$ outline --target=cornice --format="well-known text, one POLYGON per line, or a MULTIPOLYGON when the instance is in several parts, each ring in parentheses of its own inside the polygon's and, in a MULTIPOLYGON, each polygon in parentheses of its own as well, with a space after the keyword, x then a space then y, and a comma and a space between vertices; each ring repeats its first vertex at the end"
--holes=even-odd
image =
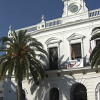
POLYGON ((95 16, 97 17, 90 17, 92 18, 78 20, 66 23, 55 26, 53 26, 46 28, 35 31, 27 32, 32 34, 35 35, 36 35, 40 33, 52 30, 54 30, 62 28, 72 26, 76 26, 74 25, 78 24, 76 25, 85 23, 90 22, 96 20, 100 20, 100 16, 95 16))
MULTIPOLYGON (((96 74, 97 72, 97 75, 100 71, 100 66, 98 69, 94 68, 91 69, 91 66, 85 66, 87 67, 77 68, 73 68, 65 69, 51 70, 45 71, 46 74, 50 75, 54 75, 59 73, 61 75, 65 75, 63 74, 71 76, 78 75, 82 74, 81 75, 83 74, 84 75, 89 75, 89 73, 90 73, 94 74, 92 73, 96 74)), ((94 77, 96 76, 91 76, 94 77)))

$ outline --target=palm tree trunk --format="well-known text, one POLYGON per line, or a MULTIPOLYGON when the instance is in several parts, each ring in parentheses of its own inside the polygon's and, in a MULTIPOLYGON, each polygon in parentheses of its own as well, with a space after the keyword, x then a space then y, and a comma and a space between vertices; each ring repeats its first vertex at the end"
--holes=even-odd
POLYGON ((18 79, 18 100, 22 100, 22 83, 21 79, 18 79))

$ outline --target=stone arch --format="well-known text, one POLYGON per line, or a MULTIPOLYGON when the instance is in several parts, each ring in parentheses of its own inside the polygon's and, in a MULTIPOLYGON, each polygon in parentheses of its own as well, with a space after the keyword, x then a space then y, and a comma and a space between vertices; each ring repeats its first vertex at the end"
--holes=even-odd
MULTIPOLYGON (((75 85, 77 83, 83 84, 86 88, 87 89, 88 88, 86 79, 82 77, 81 78, 77 78, 75 85)), ((74 84, 73 83, 73 85, 74 85, 74 84)))
POLYGON ((91 35, 94 35, 100 32, 100 27, 96 27, 92 29, 91 35))
MULTIPOLYGON (((96 26, 98 27, 95 27, 92 29, 91 36, 95 35, 99 33, 100 33, 100 27, 96 26)), ((92 45, 92 49, 96 47, 96 45, 100 42, 100 38, 96 38, 95 40, 91 41, 92 45)))
POLYGON ((70 92, 70 100, 87 100, 87 91, 86 87, 82 84, 80 83, 76 83, 72 85, 70 92))
POLYGON ((100 82, 99 82, 96 87, 95 90, 95 100, 100 100, 100 82))

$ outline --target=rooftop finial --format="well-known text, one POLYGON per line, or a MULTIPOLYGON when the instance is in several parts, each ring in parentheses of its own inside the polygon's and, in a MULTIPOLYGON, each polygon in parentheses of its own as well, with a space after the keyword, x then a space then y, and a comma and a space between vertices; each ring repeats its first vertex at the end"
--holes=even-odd
POLYGON ((12 30, 12 26, 10 24, 9 29, 10 30, 12 30))
POLYGON ((42 20, 43 23, 45 18, 43 14, 41 18, 42 20))
POLYGON ((8 36, 11 36, 12 34, 12 26, 10 25, 9 27, 8 36))

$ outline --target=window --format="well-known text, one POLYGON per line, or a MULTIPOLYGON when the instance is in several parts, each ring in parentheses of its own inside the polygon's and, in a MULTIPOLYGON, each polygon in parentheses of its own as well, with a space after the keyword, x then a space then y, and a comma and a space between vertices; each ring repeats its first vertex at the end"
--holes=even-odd
MULTIPOLYGON (((92 30, 91 36, 96 35, 96 34, 100 33, 100 27, 94 27, 92 30)), ((94 49, 96 45, 100 42, 100 38, 96 38, 98 39, 94 40, 93 47, 94 49)))
POLYGON ((50 91, 50 100, 59 100, 59 90, 56 88, 52 88, 50 91))
POLYGON ((55 37, 52 37, 46 40, 48 41, 44 42, 46 43, 49 55, 49 65, 47 69, 53 70, 57 70, 59 66, 59 64, 58 60, 60 56, 60 43, 63 41, 61 40, 60 39, 55 37))
POLYGON ((74 59, 78 59, 82 58, 81 53, 81 43, 77 43, 75 44, 71 44, 71 55, 72 61, 74 59))
POLYGON ((70 51, 69 55, 69 59, 72 60, 76 59, 80 59, 84 57, 84 40, 85 36, 81 34, 75 33, 74 33, 67 38, 67 39, 69 42, 69 53, 70 51))
POLYGON ((97 40, 96 41, 96 46, 100 41, 100 39, 99 39, 97 40))
POLYGON ((87 91, 84 85, 79 83, 77 83, 73 85, 70 92, 70 99, 73 100, 87 100, 87 91))
POLYGON ((58 69, 58 48, 56 47, 51 47, 53 48, 49 48, 49 67, 51 70, 55 70, 58 69))

